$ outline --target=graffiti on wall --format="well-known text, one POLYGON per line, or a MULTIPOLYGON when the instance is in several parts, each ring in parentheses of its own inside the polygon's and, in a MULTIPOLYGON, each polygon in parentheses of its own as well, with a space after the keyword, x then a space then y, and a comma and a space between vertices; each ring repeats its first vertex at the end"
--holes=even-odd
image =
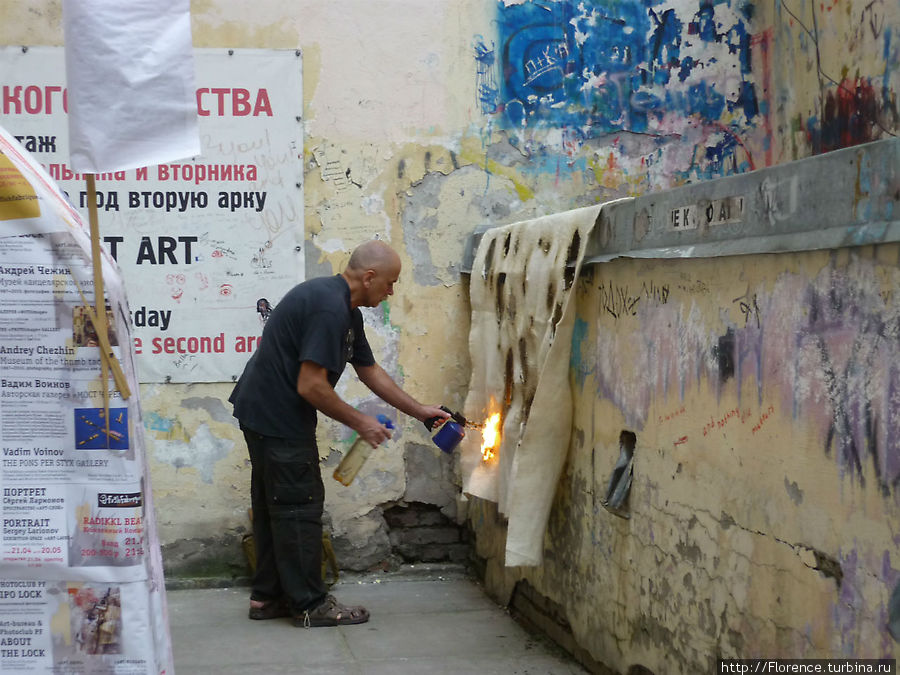
POLYGON ((640 0, 613 4, 580 2, 526 3, 505 8, 501 22, 502 108, 510 125, 546 123, 556 127, 578 129, 587 137, 625 130, 643 134, 660 128, 666 115, 695 116, 708 123, 718 123, 726 112, 748 121, 758 114, 754 84, 746 78, 750 71, 749 40, 743 14, 753 9, 751 4, 736 13, 710 4, 690 13, 660 4, 651 8, 640 0), (736 65, 739 71, 732 82, 716 76, 736 65))
POLYGON ((813 153, 817 154, 876 140, 886 133, 892 135, 888 128, 897 126, 896 96, 893 102, 889 98, 890 90, 886 88, 879 92, 874 85, 871 78, 855 77, 832 83, 827 88, 824 94, 825 99, 821 119, 813 114, 806 119, 806 136, 813 153))
MULTIPOLYGON (((545 1, 514 4, 498 3, 498 34, 496 43, 478 37, 474 52, 480 109, 511 133, 514 142, 536 159, 546 158, 543 169, 556 171, 555 154, 565 155, 572 171, 590 168, 582 150, 613 134, 624 134, 614 155, 644 154, 642 165, 658 163, 666 143, 696 141, 686 158, 680 179, 726 175, 756 168, 753 156, 741 137, 761 127, 757 88, 751 76, 751 38, 747 27, 754 8, 751 2, 704 3, 678 7, 677 3, 630 0, 614 3, 578 0, 545 1), (542 143, 540 131, 554 130, 542 143), (638 144, 625 141, 633 135, 640 137, 638 144)), ((610 156, 595 158, 607 170, 610 156)))
MULTIPOLYGON (((776 18, 785 44, 798 44, 788 61, 804 62, 815 69, 814 100, 808 110, 797 110, 793 128, 801 131, 809 153, 818 154, 896 135, 900 120, 895 87, 900 46, 895 33, 898 19, 896 2, 891 6, 888 0, 865 0, 858 2, 836 0, 826 3, 798 3, 794 0, 780 0, 776 4, 776 18), (840 45, 838 60, 829 58, 835 51, 833 45, 840 45)), ((793 97, 800 98, 798 88, 792 88, 793 97)))
MULTIPOLYGON (((895 273, 864 257, 852 255, 849 262, 837 263, 838 254, 811 280, 793 272, 783 272, 769 290, 763 284, 722 305, 721 314, 729 323, 720 336, 699 316, 694 301, 674 284, 666 304, 639 302, 620 318, 608 316, 609 282, 599 279, 594 291, 598 321, 615 321, 616 330, 598 330, 594 346, 581 342, 575 352, 582 363, 573 363, 582 384, 590 373, 600 395, 616 403, 631 427, 640 430, 657 419, 649 417, 654 400, 670 399, 674 394, 683 402, 686 391, 704 381, 721 391, 733 380, 738 400, 736 417, 754 435, 777 418, 810 421, 818 429, 824 454, 833 457, 843 473, 866 486, 869 481, 885 494, 892 494, 900 483, 900 344, 900 298, 884 290, 896 281, 895 273), (652 367, 635 369, 635 378, 622 378, 622 364, 635 359, 652 367)), ((586 339, 586 329, 576 335, 586 339)))
POLYGON ((472 52, 479 110, 487 119, 487 127, 505 130, 511 144, 529 158, 526 174, 555 174, 558 179, 581 175, 586 184, 632 195, 761 168, 787 159, 780 145, 793 144, 794 159, 895 135, 900 124, 896 92, 898 49, 896 31, 897 13, 886 0, 836 0, 826 3, 775 2, 774 12, 749 0, 686 2, 682 0, 497 0, 496 36, 475 35, 472 52))
MULTIPOLYGON (((821 399, 828 414, 821 422, 826 426, 825 451, 832 454, 864 484, 867 471, 887 494, 895 488, 900 480, 900 423, 896 412, 900 407, 900 353, 897 338, 900 327, 900 315, 883 301, 874 278, 863 286, 844 270, 830 269, 824 275, 823 283, 809 286, 804 304, 808 307, 806 320, 798 332, 795 353, 806 353, 805 363, 818 371, 816 398, 821 399)), ((806 404, 801 395, 794 407, 806 404)))

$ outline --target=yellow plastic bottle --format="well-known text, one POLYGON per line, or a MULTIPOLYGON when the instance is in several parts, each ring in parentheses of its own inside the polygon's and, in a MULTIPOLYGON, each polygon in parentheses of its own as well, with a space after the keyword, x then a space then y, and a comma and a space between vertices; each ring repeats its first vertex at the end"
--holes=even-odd
MULTIPOLYGON (((359 435, 338 466, 333 473, 333 477, 344 485, 349 486, 355 478, 359 471, 374 449, 369 442, 359 435)), ((390 419, 382 414, 375 416, 380 423, 389 429, 393 429, 394 427, 390 419)))

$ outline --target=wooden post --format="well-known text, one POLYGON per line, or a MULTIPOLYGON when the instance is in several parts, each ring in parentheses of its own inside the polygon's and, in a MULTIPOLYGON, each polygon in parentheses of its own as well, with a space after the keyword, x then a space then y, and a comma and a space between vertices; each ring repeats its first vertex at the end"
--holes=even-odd
MULTIPOLYGON (((109 416, 109 399, 108 380, 110 368, 110 361, 114 356, 111 351, 108 339, 108 326, 102 268, 102 262, 96 196, 95 176, 89 172, 86 176, 91 244, 91 248, 94 288, 94 301, 95 306, 92 319, 101 347, 101 377, 103 392, 105 435, 108 444, 110 439, 109 416)), ((123 397, 127 398, 123 390, 123 397)))

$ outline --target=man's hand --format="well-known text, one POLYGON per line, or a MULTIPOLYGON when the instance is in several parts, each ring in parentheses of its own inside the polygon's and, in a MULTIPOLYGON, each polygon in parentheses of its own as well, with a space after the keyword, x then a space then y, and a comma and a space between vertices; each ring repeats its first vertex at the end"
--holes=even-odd
POLYGON ((424 423, 429 418, 438 417, 441 424, 451 416, 438 406, 423 405, 400 388, 380 365, 374 364, 370 366, 354 366, 362 382, 384 401, 408 415, 424 423))
POLYGON ((426 405, 421 407, 421 413, 415 416, 428 427, 428 421, 437 418, 428 429, 433 430, 445 422, 452 415, 439 406, 434 406, 426 405))
POLYGON ((362 425, 357 430, 360 436, 372 445, 372 447, 376 447, 385 441, 391 438, 391 433, 389 429, 383 425, 374 417, 366 415, 362 425))

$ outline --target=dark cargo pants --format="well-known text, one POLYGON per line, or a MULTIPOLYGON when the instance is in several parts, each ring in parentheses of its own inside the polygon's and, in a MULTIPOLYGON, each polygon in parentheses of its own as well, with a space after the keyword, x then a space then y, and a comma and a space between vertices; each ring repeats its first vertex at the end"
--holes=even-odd
POLYGON ((251 462, 251 501, 253 512, 252 520, 257 566, 252 585, 251 599, 265 601, 287 599, 295 616, 319 605, 327 594, 322 574, 322 519, 324 503, 324 489, 319 466, 318 450, 315 443, 265 436, 243 427, 251 462))

